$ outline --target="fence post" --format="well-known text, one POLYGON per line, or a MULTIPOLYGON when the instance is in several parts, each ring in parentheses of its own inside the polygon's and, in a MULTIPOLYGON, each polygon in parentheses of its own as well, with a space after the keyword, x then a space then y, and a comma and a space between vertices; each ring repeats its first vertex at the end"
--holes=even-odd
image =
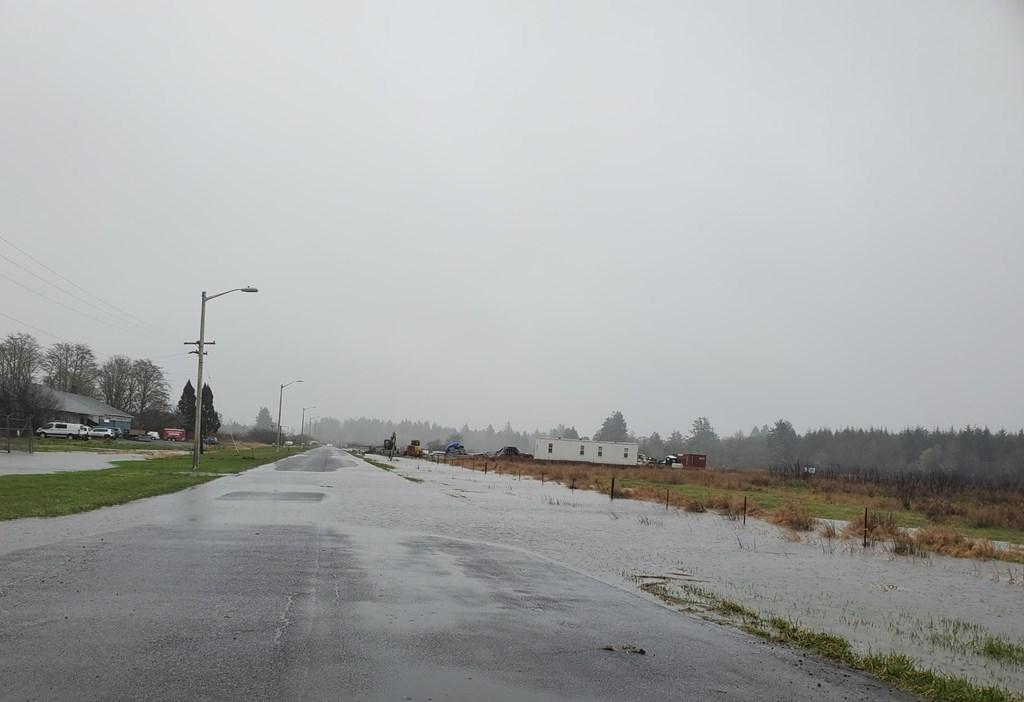
POLYGON ((666 494, 665 507, 667 511, 669 508, 669 496, 670 490, 666 488, 666 494))
POLYGON ((748 496, 744 495, 743 502, 743 525, 747 524, 746 523, 747 511, 747 497, 748 496))
POLYGON ((576 479, 574 478, 572 478, 570 487, 571 491, 574 491, 575 489, 575 483, 576 479))
POLYGON ((542 472, 541 474, 542 480, 542 486, 544 485, 545 481, 545 473, 542 472))
POLYGON ((864 548, 867 548, 868 544, 868 508, 865 506, 864 515, 863 545, 864 548))
POLYGON ((610 494, 610 500, 614 500, 615 497, 614 493, 615 489, 615 477, 613 476, 611 481, 610 494))

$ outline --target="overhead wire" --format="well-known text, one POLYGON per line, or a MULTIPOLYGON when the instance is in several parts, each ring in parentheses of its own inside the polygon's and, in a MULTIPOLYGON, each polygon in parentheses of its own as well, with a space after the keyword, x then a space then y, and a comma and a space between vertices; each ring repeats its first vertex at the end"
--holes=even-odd
MULTIPOLYGON (((52 268, 5 237, 0 234, 0 241, 4 242, 41 267, 74 287, 84 293, 117 311, 137 324, 143 325, 155 330, 158 330, 155 326, 126 311, 86 289, 52 268)), ((60 287, 40 277, 44 281, 61 289, 60 287)), ((29 270, 16 263, 15 264, 27 271, 29 270)), ((12 260, 4 256, 4 258, 14 263, 12 260)), ((65 291, 63 291, 67 294, 72 294, 65 291)))
POLYGON ((48 301, 72 311, 77 314, 107 325, 116 328, 137 334, 137 330, 116 324, 108 320, 95 316, 90 313, 79 309, 67 303, 59 301, 0 272, 0 278, 3 278, 16 285, 48 301))
MULTIPOLYGON (((17 262, 4 254, 0 253, 0 258, 4 259, 19 269, 29 274, 66 295, 74 299, 89 305, 96 304, 85 299, 80 296, 65 289, 17 262)), ((127 320, 123 320, 112 314, 108 313, 111 318, 116 320, 119 325, 127 323, 135 324, 127 320)), ((56 304, 70 306, 70 304, 47 298, 56 304)), ((13 281, 31 291, 31 289, 8 277, 8 279, 13 281)))
POLYGON ((6 317, 8 319, 27 328, 46 335, 61 341, 68 342, 65 338, 40 328, 18 319, 0 310, 0 316, 6 317))

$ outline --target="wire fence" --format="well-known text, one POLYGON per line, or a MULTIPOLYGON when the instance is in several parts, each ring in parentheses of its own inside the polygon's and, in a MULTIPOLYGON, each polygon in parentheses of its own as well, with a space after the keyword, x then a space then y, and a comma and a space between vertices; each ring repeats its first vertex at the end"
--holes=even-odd
POLYGON ((2 449, 8 453, 15 451, 29 453, 34 452, 34 435, 32 429, 32 417, 24 418, 11 415, 7 415, 3 426, 0 430, 2 434, 2 449))

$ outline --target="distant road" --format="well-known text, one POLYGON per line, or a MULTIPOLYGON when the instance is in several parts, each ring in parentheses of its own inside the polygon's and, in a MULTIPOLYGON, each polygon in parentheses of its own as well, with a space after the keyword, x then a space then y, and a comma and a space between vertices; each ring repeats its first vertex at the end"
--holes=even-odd
POLYGON ((869 700, 910 699, 870 679, 685 615, 523 550, 446 536, 460 520, 488 518, 474 503, 370 466, 336 449, 327 447, 180 493, 69 517, 0 523, 0 700, 451 700, 496 701, 869 700), (644 649, 644 655, 622 650, 626 645, 644 649))

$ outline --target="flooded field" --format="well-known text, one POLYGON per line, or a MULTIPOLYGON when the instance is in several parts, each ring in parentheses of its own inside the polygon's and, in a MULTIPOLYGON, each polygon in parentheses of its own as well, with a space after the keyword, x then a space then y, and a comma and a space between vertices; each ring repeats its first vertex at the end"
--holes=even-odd
MULTIPOLYGON (((942 557, 912 558, 892 554, 883 544, 864 550, 858 542, 831 540, 812 533, 795 539, 773 525, 754 519, 732 521, 714 513, 694 514, 645 502, 621 499, 514 476, 489 474, 409 459, 395 459, 396 472, 425 480, 416 487, 446 499, 416 500, 416 515, 423 529, 458 537, 500 542, 546 556, 611 583, 638 591, 645 579, 669 575, 669 587, 684 600, 704 591, 741 604, 765 617, 780 616, 809 629, 837 634, 849 640, 858 653, 901 651, 936 671, 964 676, 977 683, 1024 691, 1024 565, 942 557)), ((364 518, 384 524, 397 517, 380 511, 364 518)), ((406 499, 396 494, 396 509, 408 515, 406 499)))

